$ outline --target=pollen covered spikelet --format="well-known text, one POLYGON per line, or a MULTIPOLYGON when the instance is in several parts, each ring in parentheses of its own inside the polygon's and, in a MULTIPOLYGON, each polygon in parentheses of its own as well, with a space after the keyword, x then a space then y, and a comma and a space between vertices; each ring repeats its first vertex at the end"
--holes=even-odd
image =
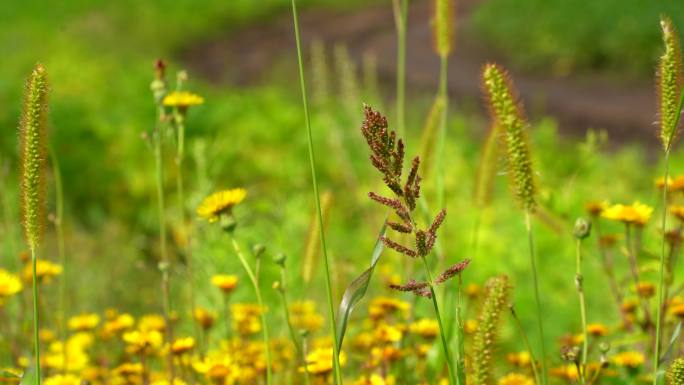
POLYGON ((684 358, 677 358, 671 365, 667 373, 667 379, 669 385, 684 385, 684 358))
POLYGON ((500 130, 494 124, 490 129, 485 141, 479 161, 475 182, 474 199, 474 203, 480 208, 486 207, 491 203, 495 177, 497 173, 497 167, 500 154, 499 148, 500 140, 500 130))
POLYGON ((453 49, 454 34, 455 6, 455 0, 434 0, 434 9, 433 30, 434 48, 437 54, 441 57, 445 57, 449 55, 453 49))
POLYGON ((475 333, 473 342, 472 363, 472 372, 471 379, 473 385, 488 385, 493 384, 491 365, 493 359, 494 347, 501 318, 503 313, 507 308, 508 299, 511 287, 507 276, 504 275, 496 277, 490 278, 486 285, 486 291, 483 303, 480 312, 477 331, 475 333))
POLYGON ((526 129, 528 124, 523 114, 521 105, 517 102, 517 94, 507 73, 495 64, 486 64, 483 71, 483 85, 493 122, 504 132, 507 151, 508 172, 510 176, 513 193, 525 210, 533 211, 535 207, 535 185, 533 168, 526 129))
POLYGON ((45 214, 45 177, 46 155, 47 97, 48 91, 47 74, 42 64, 37 64, 28 79, 26 84, 22 115, 19 128, 20 140, 21 167, 20 174, 22 219, 26 241, 31 249, 37 248, 39 244, 43 230, 45 214))
POLYGON ((668 151, 671 147, 678 134, 677 119, 678 107, 682 82, 682 76, 681 51, 680 42, 676 30, 668 17, 662 16, 661 21, 662 34, 665 51, 660 58, 657 73, 657 85, 659 104, 659 111, 660 137, 665 150, 668 151))

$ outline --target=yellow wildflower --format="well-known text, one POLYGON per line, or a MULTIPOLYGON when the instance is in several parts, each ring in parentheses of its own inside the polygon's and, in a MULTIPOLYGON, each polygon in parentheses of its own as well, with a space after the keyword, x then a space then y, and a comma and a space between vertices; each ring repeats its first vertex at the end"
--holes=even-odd
MULTIPOLYGON (((53 277, 61 274, 63 269, 60 265, 50 262, 50 261, 38 259, 36 262, 36 274, 37 280, 41 283, 49 283, 53 277)), ((27 263, 23 271, 23 278, 25 282, 32 282, 33 276, 33 272, 31 263, 27 263)))
POLYGON ((608 333, 608 329, 605 325, 598 323, 587 324, 587 333, 595 337, 599 337, 606 336, 608 333))
POLYGON ((204 98, 200 96, 190 92, 184 91, 173 91, 166 95, 163 100, 163 105, 170 107, 176 107, 180 109, 186 109, 191 106, 200 105, 204 103, 204 98))
POLYGON ((626 367, 633 368, 637 368, 645 362, 645 358, 643 353, 635 351, 626 351, 618 354, 613 357, 613 360, 616 365, 626 367))
POLYGON ((401 340, 403 336, 402 330, 398 327, 394 325, 390 325, 385 323, 383 323, 375 328, 374 333, 374 337, 376 341, 381 342, 388 343, 392 343, 397 342, 401 340))
POLYGON ((534 385, 534 381, 529 377, 525 375, 516 373, 512 373, 503 377, 498 381, 498 385, 534 385))
POLYGON ((64 375, 58 374, 46 378, 43 385, 80 385, 81 381, 78 377, 70 374, 64 375))
POLYGON ((161 346, 163 341, 163 335, 159 332, 154 330, 146 331, 137 330, 135 331, 128 332, 123 335, 123 339, 127 346, 127 351, 132 354, 149 354, 152 350, 161 346))
POLYGON ((195 320, 203 329, 207 330, 211 328, 215 322, 216 316, 215 314, 203 308, 198 307, 194 309, 193 316, 195 320))
POLYGON ((678 205, 673 205, 669 207, 670 211, 675 217, 681 221, 684 221, 684 206, 678 205))
POLYGON ((398 313, 405 318, 407 317, 411 307, 409 303, 407 302, 392 298, 386 297, 376 297, 369 303, 369 316, 374 320, 378 320, 386 316, 398 313))
POLYGON ((642 226, 649 220, 654 209, 637 201, 630 205, 626 205, 618 204, 610 206, 603 210, 602 217, 608 219, 622 222, 628 224, 632 224, 642 226))
POLYGON ((180 355, 188 352, 195 348, 195 342, 194 338, 190 337, 185 338, 180 338, 175 340, 171 346, 171 351, 173 354, 180 355))
POLYGON ((549 374, 552 376, 564 379, 573 381, 578 379, 579 377, 578 371, 575 365, 568 364, 563 366, 552 368, 550 369, 549 374))
POLYGON ((395 385, 395 380, 394 376, 389 376, 385 378, 377 374, 372 374, 370 377, 364 376, 361 377, 352 384, 355 385, 395 385))
POLYGON ((586 211, 593 217, 600 216, 603 212, 609 205, 606 201, 602 201, 604 202, 588 202, 585 206, 586 211))
POLYGON ((675 316, 680 318, 684 318, 684 304, 677 304, 670 307, 670 313, 675 316))
POLYGON ((109 337, 122 332, 133 327, 135 320, 130 314, 125 313, 118 315, 113 315, 103 326, 102 332, 105 337, 109 337))
POLYGON ((636 286, 635 290, 638 295, 643 298, 650 298, 654 296, 655 294, 655 287, 652 283, 648 282, 638 282, 636 286))
POLYGON ((315 306, 315 302, 309 300, 307 301, 298 301, 294 302, 289 306, 291 321, 293 325, 296 329, 309 331, 310 332, 314 332, 320 329, 324 323, 324 318, 316 312, 315 306))
POLYGON ((517 353, 509 353, 506 357, 507 361, 513 365, 522 368, 530 366, 531 362, 531 354, 526 351, 522 351, 517 353))
POLYGON ((238 281, 238 277, 234 275, 219 274, 212 276, 211 281, 212 285, 218 288, 226 294, 227 294, 233 291, 237 285, 238 281))
POLYGON ((68 326, 70 330, 75 331, 87 331, 92 330, 96 328, 100 321, 99 315, 92 313, 86 313, 71 317, 68 322, 68 326))
POLYGON ((258 305, 252 304, 248 304, 236 303, 231 306, 233 326, 233 328, 239 335, 248 335, 258 333, 261 329, 261 324, 260 317, 262 309, 258 305))
POLYGON ((411 333, 415 334, 427 339, 432 339, 436 337, 439 333, 439 327, 437 321, 433 319, 427 319, 425 318, 418 321, 414 322, 410 325, 409 329, 411 333))
MULTIPOLYGON (((316 375, 326 374, 332 372, 333 354, 332 348, 318 348, 306 355, 306 368, 308 373, 316 375)), ((339 360, 340 365, 344 365, 346 362, 346 354, 340 351, 339 360)), ((303 366, 299 371, 304 372, 303 366)))
POLYGON ((246 195, 246 190, 242 188, 236 188, 220 191, 212 194, 203 200, 197 209, 197 214, 210 222, 214 222, 218 220, 221 214, 230 212, 233 207, 243 201, 246 195))
POLYGON ((138 329, 141 331, 156 331, 163 332, 166 328, 166 323, 163 317, 159 315, 153 314, 149 314, 151 315, 146 315, 140 318, 138 322, 138 329))
POLYGON ((0 304, 1 306, 5 299, 15 295, 21 291, 23 287, 22 283, 18 277, 4 269, 0 269, 0 304))

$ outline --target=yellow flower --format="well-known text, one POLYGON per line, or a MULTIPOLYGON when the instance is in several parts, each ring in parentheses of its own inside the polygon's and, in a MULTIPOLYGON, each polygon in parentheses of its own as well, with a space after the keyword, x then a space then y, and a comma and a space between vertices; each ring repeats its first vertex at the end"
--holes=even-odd
POLYGON ((373 374, 369 377, 363 376, 354 382, 353 381, 353 385, 395 385, 395 379, 392 375, 385 378, 377 374, 373 374))
POLYGON ((99 315, 92 313, 83 314, 71 317, 68 322, 68 326, 70 330, 77 331, 87 331, 95 329, 99 323, 100 319, 99 315))
POLYGON ((602 217, 608 219, 622 222, 628 224, 633 224, 641 226, 645 224, 649 219, 654 209, 637 201, 630 205, 626 205, 618 204, 610 206, 603 210, 602 217))
POLYGON ((531 354, 526 351, 522 351, 517 353, 509 353, 506 357, 507 361, 513 365, 517 366, 522 368, 530 366, 531 362, 531 354))
POLYGON ((0 304, 1 306, 5 298, 8 298, 16 294, 21 291, 23 287, 22 283, 18 277, 4 269, 0 269, 0 304))
POLYGON ((437 321, 433 319, 424 319, 414 322, 410 325, 409 329, 411 333, 415 334, 427 339, 432 339, 436 337, 439 333, 439 327, 437 321))
POLYGON ((468 297, 472 299, 476 298, 481 292, 481 287, 476 284, 472 283, 466 286, 465 292, 468 297))
POLYGON ((127 346, 127 351, 132 354, 149 354, 152 350, 161 346, 163 342, 163 335, 159 332, 154 330, 150 331, 145 331, 135 330, 137 331, 128 332, 123 335, 123 339, 127 346))
POLYGON ((231 275, 220 274, 218 275, 214 275, 211 279, 211 284, 223 291, 226 294, 230 293, 237 286, 238 280, 237 276, 231 275))
POLYGON ((312 332, 314 332, 320 329, 324 323, 324 318, 316 312, 315 306, 315 302, 311 301, 296 301, 289 306, 292 325, 297 329, 312 332))
POLYGON ((478 327, 478 321, 474 319, 468 319, 467 321, 466 319, 464 326, 464 330, 465 334, 473 334, 477 331, 478 327))
POLYGON ((143 368, 142 364, 138 363, 124 363, 113 369, 114 373, 118 375, 125 375, 123 376, 136 375, 143 373, 143 368))
POLYGON ((209 311, 203 308, 198 307, 194 309, 193 317, 198 324, 205 330, 210 329, 213 325, 216 319, 216 315, 209 311))
POLYGON ((632 368, 636 368, 643 364, 645 360, 644 355, 640 352, 634 351, 628 351, 617 354, 613 358, 613 360, 616 365, 626 367, 632 368))
POLYGON ((399 327, 383 323, 375 328, 374 333, 374 337, 376 341, 380 342, 391 343, 398 342, 402 339, 403 335, 402 331, 399 327))
POLYGON ((389 297, 376 297, 369 303, 369 316, 374 320, 378 320, 386 316, 392 315, 394 313, 398 313, 405 318, 407 317, 411 307, 409 303, 389 297))
MULTIPOLYGON (((62 273, 62 266, 59 265, 46 260, 37 259, 36 264, 36 276, 39 282, 44 283, 49 283, 52 278, 62 273)), ((25 282, 31 282, 33 275, 33 271, 31 263, 27 263, 23 271, 23 278, 25 282)))
POLYGON ((233 331, 234 330, 239 334, 243 336, 258 333, 261 329, 261 320, 260 322, 261 308, 255 304, 248 304, 236 303, 231 306, 233 331))
POLYGON ((684 304, 677 304, 670 307, 670 312, 671 314, 680 318, 684 318, 684 304))
POLYGON ((594 217, 601 215, 604 210, 609 206, 607 202, 605 201, 603 202, 588 202, 585 206, 585 208, 590 215, 594 217))
POLYGON ((104 324, 103 329, 103 333, 105 337, 109 337, 122 332, 134 326, 135 320, 130 314, 124 313, 125 314, 115 315, 108 321, 104 324))
POLYGON ((533 385, 534 381, 529 377, 522 374, 512 373, 503 377, 498 381, 498 385, 533 385))
POLYGON ((678 205, 673 205, 669 207, 670 211, 675 217, 681 221, 684 221, 684 206, 678 205))
POLYGON ((190 337, 180 338, 174 341, 171 347, 171 351, 173 354, 180 355, 188 352, 192 350, 195 346, 195 342, 194 338, 190 337))
POLYGON ((186 109, 191 106, 200 105, 204 103, 204 98, 200 96, 190 92, 184 91, 173 91, 166 95, 163 100, 163 105, 170 107, 176 107, 180 109, 186 109))
MULTIPOLYGON (((306 355, 306 370, 311 374, 317 375, 326 374, 332 372, 333 356, 332 347, 328 348, 318 348, 306 355)), ((344 352, 340 352, 339 359, 340 365, 344 365, 346 362, 346 355, 344 352)), ((300 368, 300 372, 304 372, 304 367, 300 368)))
POLYGON ((635 290, 638 295, 643 298, 650 298, 654 296, 655 294, 655 287, 652 283, 648 282, 638 282, 636 286, 635 290))
POLYGON ((568 364, 563 366, 552 368, 550 369, 549 374, 552 376, 564 379, 573 381, 578 379, 579 377, 578 371, 576 366, 568 364))
POLYGON ((51 376, 45 379, 44 385, 80 385, 81 381, 79 378, 71 374, 61 375, 57 375, 51 376))
POLYGON ((587 333, 595 337, 599 337, 606 336, 608 333, 608 329, 605 325, 597 323, 587 324, 587 333))
MULTIPOLYGON (((171 383, 168 379, 160 379, 151 382, 151 385, 167 385, 171 383)), ((186 382, 181 379, 177 378, 173 378, 173 385, 187 385, 186 382)))
POLYGON ((212 194, 203 200, 197 209, 197 214, 210 222, 214 222, 218 220, 220 215, 224 213, 229 213, 232 208, 233 207, 243 201, 246 195, 246 190, 242 188, 236 188, 220 191, 212 194))
POLYGON ((166 322, 162 316, 154 314, 146 315, 141 317, 138 323, 138 329, 142 331, 157 331, 161 332, 165 330, 166 326, 166 322))

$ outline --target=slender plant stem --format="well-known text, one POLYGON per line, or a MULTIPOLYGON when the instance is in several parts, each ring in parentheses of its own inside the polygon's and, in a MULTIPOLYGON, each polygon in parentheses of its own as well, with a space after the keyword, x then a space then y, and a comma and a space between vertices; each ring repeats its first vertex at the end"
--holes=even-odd
MULTIPOLYGON (((54 223, 56 234, 59 259, 62 271, 59 288, 59 310, 60 333, 62 346, 66 346, 67 334, 67 302, 66 298, 67 280, 67 266, 63 225, 64 205, 63 186, 61 172, 58 159, 54 149, 51 145, 49 149, 53 168, 53 172, 55 187, 55 198, 56 202, 54 223)), ((62 349, 63 360, 62 373, 64 374, 68 371, 67 349, 62 349)))
POLYGON ((281 276, 279 292, 281 296, 285 318, 292 341, 300 357, 304 370, 305 384, 309 385, 310 383, 308 367, 304 350, 302 343, 298 337, 291 320, 288 301, 286 291, 287 288, 286 283, 286 276, 285 267, 281 265, 281 276))
POLYGON ((41 381, 41 367, 40 350, 39 327, 39 321, 38 298, 39 298, 37 280, 37 268, 36 245, 30 245, 32 261, 32 271, 33 277, 32 281, 33 301, 33 323, 34 345, 36 360, 36 373, 35 384, 40 385, 41 381))
POLYGON ((531 344, 527 335, 517 314, 512 304, 509 309, 517 327, 520 333, 527 350, 530 354, 531 358, 530 362, 533 373, 535 380, 535 384, 541 384, 539 372, 536 361, 531 344))
POLYGON ((425 271, 430 289, 432 301, 436 317, 438 322, 443 350, 446 360, 449 377, 449 384, 453 385, 457 384, 454 368, 445 332, 442 321, 434 287, 434 282, 426 258, 422 256, 421 260, 423 261, 425 271))
POLYGON ((320 198, 316 173, 316 166, 312 132, 308 104, 302 52, 298 18, 296 0, 291 0, 298 64, 299 76, 300 84, 307 136, 310 168, 311 172, 313 192, 317 213, 320 239, 323 256, 325 272, 325 279, 331 332, 333 340, 333 372, 334 384, 338 385, 342 385, 342 378, 340 370, 338 338, 336 328, 336 323, 333 299, 329 257, 328 257, 320 198))
MULTIPOLYGON (((634 244, 632 233, 632 226, 629 224, 625 224, 626 239, 630 268, 635 290, 637 289, 640 281, 637 260, 637 251, 634 244)), ((637 295, 639 303, 643 310, 644 314, 644 321, 642 325, 643 330, 647 331, 652 328, 652 320, 648 305, 645 300, 641 295, 637 295)))
POLYGON ((447 55, 441 55, 440 60, 439 96, 441 98, 444 104, 441 113, 436 161, 437 169, 436 186, 437 184, 437 207, 445 207, 445 173, 444 158, 448 113, 448 97, 447 86, 448 64, 448 59, 447 55))
POLYGON ((537 309, 537 319, 540 342, 540 352, 541 374, 542 384, 546 385, 547 381, 546 353, 545 344, 545 339, 543 325, 542 311, 540 298, 538 276, 536 263, 535 246, 531 218, 531 214, 529 210, 525 210, 525 219, 527 232, 530 257, 530 262, 532 271, 536 305, 537 309))
POLYGON ((264 307, 258 281, 254 273, 247 262, 246 259, 234 237, 231 234, 230 238, 234 249, 250 280, 254 288, 260 310, 260 314, 262 326, 265 355, 266 357, 266 364, 267 384, 270 385, 272 382, 272 367, 271 352, 269 344, 269 333, 265 315, 265 307, 264 307))
POLYGON ((403 137, 405 133, 405 102, 406 80, 406 40, 408 12, 408 0, 393 0, 395 19, 395 23, 397 39, 397 51, 396 64, 397 68, 396 89, 397 94, 396 99, 397 129, 400 137, 403 137))
POLYGON ((660 264, 658 306, 657 304, 656 326, 655 343, 653 360, 654 380, 654 385, 657 385, 657 373, 660 357, 660 350, 661 328, 663 313, 664 292, 665 272, 666 236, 667 202, 670 152, 668 148, 665 153, 664 179, 662 201, 662 221, 661 225, 663 234, 662 237, 660 264))
POLYGON ((225 326, 226 340, 230 340, 231 336, 230 314, 229 299, 229 294, 225 293, 223 293, 223 302, 224 312, 225 326))
POLYGON ((586 385, 588 347, 588 341, 587 322, 585 297, 583 283, 583 277, 581 267, 581 239, 576 239, 576 271, 575 282, 579 297, 580 311, 583 339, 582 350, 581 367, 579 373, 581 383, 586 385))
MULTIPOLYGON (((160 125, 155 136, 154 150, 156 171, 157 194, 159 222, 161 263, 160 268, 162 276, 162 283, 163 309, 165 321, 166 333, 166 339, 169 344, 173 344, 173 328, 171 324, 170 315, 171 308, 170 301, 170 292, 169 273, 170 263, 168 257, 166 245, 166 226, 164 193, 163 180, 163 129, 162 122, 165 118, 165 112, 160 104, 159 109, 160 125)), ((172 355, 169 355, 168 362, 170 383, 173 383, 175 376, 174 364, 172 355)))

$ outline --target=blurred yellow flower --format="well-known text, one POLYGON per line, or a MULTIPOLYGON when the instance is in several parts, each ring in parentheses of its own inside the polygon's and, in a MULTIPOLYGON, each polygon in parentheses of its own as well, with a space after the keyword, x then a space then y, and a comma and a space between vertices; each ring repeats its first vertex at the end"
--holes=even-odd
POLYGON ((246 190, 242 188, 235 188, 216 192, 204 199, 197 208, 197 214, 210 222, 214 222, 218 220, 221 214, 230 212, 233 207, 243 201, 246 195, 246 190))
POLYGON ((161 332, 165 330, 166 326, 166 322, 162 316, 155 314, 151 314, 143 316, 139 319, 138 324, 138 329, 141 331, 157 331, 161 332))
POLYGON ((199 307, 194 309, 193 316, 195 320, 202 328, 206 330, 211 328, 215 322, 216 316, 215 314, 203 308, 199 307))
POLYGON ((516 373, 512 373, 503 377, 498 381, 498 385, 533 385, 534 381, 529 377, 525 375, 516 373))
POLYGON ((409 329, 411 333, 415 334, 427 339, 432 339, 436 337, 439 333, 439 327, 438 323, 435 319, 431 319, 423 318, 418 321, 414 322, 410 325, 409 329))
POLYGON ((403 317, 407 318, 411 308, 410 303, 389 297, 376 297, 369 303, 369 316, 374 320, 378 320, 387 316, 397 313, 403 317))
POLYGON ((389 376, 385 378, 377 374, 373 374, 368 377, 364 376, 360 377, 360 378, 351 384, 356 385, 395 385, 395 380, 394 376, 389 376))
POLYGON ((166 95, 163 100, 163 105, 170 107, 176 107, 180 109, 186 109, 191 106, 200 105, 204 103, 204 98, 196 94, 190 92, 184 91, 173 91, 166 95))
POLYGON ((599 337, 606 336, 608 333, 608 329, 605 325, 598 323, 587 324, 587 333, 595 337, 599 337))
POLYGON ((320 329, 324 323, 324 318, 316 312, 314 301, 306 300, 308 301, 294 301, 289 307, 291 315, 291 322, 296 329, 309 331, 310 332, 314 332, 320 329))
MULTIPOLYGON (((53 277, 61 274, 63 269, 60 265, 53 263, 47 260, 38 259, 36 262, 36 277, 40 283, 49 283, 53 277)), ((27 263, 24 268, 23 273, 23 278, 25 282, 32 282, 33 276, 33 272, 31 263, 27 263)))
MULTIPOLYGON (((311 374, 315 375, 319 375, 331 373, 333 368, 333 352, 331 347, 329 348, 318 348, 306 355, 306 371, 311 374)), ((346 364, 346 355, 344 352, 340 352, 339 357, 339 362, 341 366, 346 364)), ((300 367, 300 372, 304 372, 304 367, 300 367)))
POLYGON ((257 304, 250 304, 236 303, 231 306, 232 321, 233 329, 239 334, 243 336, 258 333, 261 329, 262 325, 261 324, 260 317, 262 309, 257 304))
POLYGON ((518 367, 524 368, 530 366, 531 362, 531 354, 527 351, 522 351, 517 353, 510 353, 506 356, 506 360, 511 364, 518 367))
POLYGON ((123 339, 127 346, 127 351, 132 354, 150 354, 152 350, 161 347, 163 340, 163 335, 159 332, 154 330, 146 331, 137 330, 135 331, 128 332, 123 335, 123 339))
POLYGON ((4 269, 0 269, 0 304, 1 306, 4 300, 5 299, 15 295, 21 291, 23 287, 22 283, 18 277, 4 269))
POLYGON ((68 328, 73 331, 87 331, 95 329, 98 325, 100 321, 100 316, 94 313, 86 313, 71 317, 68 321, 68 328))
POLYGON ((649 219, 654 209, 637 201, 630 205, 626 205, 618 204, 610 206, 603 210, 601 216, 607 219, 623 222, 627 224, 644 225, 649 219))
POLYGON ((213 285, 221 290, 226 294, 227 294, 234 290, 237 285, 238 281, 238 276, 234 275, 219 274, 212 276, 211 281, 212 285, 213 285))
POLYGON ((192 350, 195 346, 195 342, 194 338, 190 337, 184 338, 179 338, 175 340, 171 346, 171 352, 176 355, 184 354, 192 350))
POLYGON ((63 375, 57 374, 46 378, 43 384, 46 385, 80 385, 81 381, 78 377, 70 374, 63 375))
POLYGON ((626 351, 618 354, 613 357, 613 361, 616 365, 626 367, 632 368, 636 368, 643 364, 645 360, 643 353, 636 351, 626 351))
POLYGON ((585 206, 586 211, 593 217, 600 216, 603 212, 609 205, 607 201, 600 202, 595 201, 591 202, 588 202, 585 206))
POLYGON ((638 295, 643 298, 650 298, 654 296, 655 294, 655 285, 649 282, 638 282, 636 285, 635 290, 638 295))
POLYGON ((129 314, 126 313, 118 315, 113 315, 103 326, 102 334, 106 337, 111 337, 111 336, 122 332, 133 327, 135 323, 134 318, 129 314))

